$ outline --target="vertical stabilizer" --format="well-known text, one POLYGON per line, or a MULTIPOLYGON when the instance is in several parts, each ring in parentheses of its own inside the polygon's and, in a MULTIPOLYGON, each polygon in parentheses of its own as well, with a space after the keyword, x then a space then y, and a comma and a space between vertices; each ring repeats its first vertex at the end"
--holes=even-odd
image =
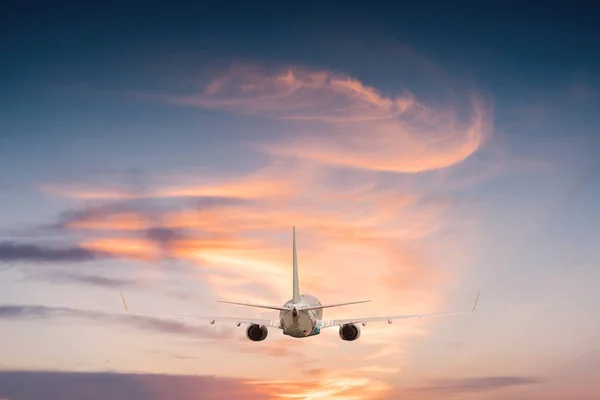
POLYGON ((295 227, 293 227, 293 300, 295 303, 299 302, 301 298, 300 294, 299 285, 298 271, 297 254, 296 246, 295 227))

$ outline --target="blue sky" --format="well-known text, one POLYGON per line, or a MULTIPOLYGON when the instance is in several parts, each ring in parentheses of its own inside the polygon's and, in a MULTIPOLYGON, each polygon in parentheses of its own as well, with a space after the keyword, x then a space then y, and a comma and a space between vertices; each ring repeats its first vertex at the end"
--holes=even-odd
POLYGON ((0 117, 0 341, 6 344, 0 363, 0 399, 35 399, 50 388, 58 392, 93 386, 96 378, 112 383, 103 398, 150 384, 153 398, 160 399, 176 386, 182 399, 201 387, 216 395, 227 386, 229 398, 309 398, 323 392, 335 399, 370 398, 593 399, 600 395, 597 381, 600 329, 594 304, 598 304, 598 150, 600 58, 593 49, 600 36, 584 6, 466 5, 447 4, 405 5, 375 11, 349 7, 201 7, 128 4, 118 6, 11 2, 2 18, 0 117), (366 326, 359 341, 345 344, 333 331, 300 343, 272 332, 259 346, 247 340, 241 328, 121 316, 120 288, 138 311, 253 316, 256 310, 220 305, 217 299, 283 304, 291 291, 291 225, 297 225, 303 289, 327 303, 371 297, 374 302, 328 312, 327 317, 449 311, 469 307, 478 288, 483 290, 478 313, 465 317, 366 326), (23 376, 36 380, 40 392, 24 392, 23 376), (167 374, 191 376, 188 390, 167 374), (265 366, 249 371, 248 362, 265 366), (133 373, 155 374, 137 379, 133 373))

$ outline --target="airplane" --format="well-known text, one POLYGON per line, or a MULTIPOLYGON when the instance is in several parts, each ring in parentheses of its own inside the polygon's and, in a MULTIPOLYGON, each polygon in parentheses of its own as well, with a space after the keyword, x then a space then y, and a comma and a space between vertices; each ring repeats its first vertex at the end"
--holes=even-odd
POLYGON ((279 318, 274 320, 247 318, 211 317, 191 315, 152 314, 142 313, 130 313, 129 308, 122 293, 121 296, 126 312, 135 315, 188 319, 201 319, 210 320, 211 325, 218 321, 237 323, 238 328, 241 324, 248 324, 246 331, 246 336, 250 341, 259 342, 265 340, 269 332, 268 328, 275 328, 281 330, 283 334, 293 338, 305 338, 319 335, 322 329, 339 327, 339 337, 345 341, 353 341, 359 338, 361 334, 360 323, 363 327, 370 322, 386 321, 391 325, 393 320, 428 317, 429 316, 443 316, 469 314, 475 311, 480 294, 479 290, 472 309, 468 311, 424 314, 402 315, 359 318, 323 320, 323 309, 370 302, 369 300, 323 305, 317 298, 309 294, 301 294, 299 283, 295 228, 293 226, 293 297, 280 307, 276 306, 223 301, 217 302, 279 311, 279 318))

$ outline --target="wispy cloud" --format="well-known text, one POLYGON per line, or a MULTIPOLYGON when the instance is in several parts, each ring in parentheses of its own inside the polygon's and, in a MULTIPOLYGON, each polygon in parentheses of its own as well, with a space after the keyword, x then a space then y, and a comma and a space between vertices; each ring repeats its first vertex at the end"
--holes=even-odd
POLYGON ((171 101, 183 104, 209 108, 218 108, 245 114, 250 114, 282 119, 336 122, 379 120, 391 118, 400 115, 416 102, 410 94, 394 99, 384 97, 376 90, 347 75, 295 67, 274 68, 268 69, 253 65, 236 63, 229 70, 211 80, 203 89, 201 93, 189 96, 166 97, 171 101))
POLYGON ((416 393, 432 392, 448 394, 473 393, 477 393, 498 390, 516 386, 531 385, 542 383, 542 379, 535 377, 505 376, 493 376, 489 377, 464 378, 458 379, 446 379, 433 381, 428 385, 413 389, 416 393))
POLYGON ((253 386, 236 379, 208 376, 195 376, 167 375, 103 373, 86 373, 43 371, 2 371, 0 375, 0 396, 11 399, 30 400, 59 400, 85 398, 91 400, 119 399, 124 398, 131 400, 165 400, 173 398, 173 394, 177 393, 176 399, 187 400, 197 399, 200 392, 203 400, 221 399, 225 398, 230 399, 259 400, 274 399, 275 397, 258 392, 253 386))
POLYGON ((297 381, 273 381, 251 382, 261 393, 273 395, 279 398, 306 400, 321 398, 328 398, 340 400, 379 399, 386 398, 392 387, 383 381, 362 377, 352 374, 342 374, 334 372, 320 377, 319 379, 297 381))
MULTIPOLYGON (((429 237, 455 218, 455 210, 464 208, 462 204, 421 192, 409 182, 399 181, 391 188, 375 176, 346 176, 339 180, 319 168, 294 170, 284 163, 277 167, 270 166, 263 183, 264 197, 256 196, 249 202, 215 204, 211 207, 190 207, 185 200, 170 198, 172 205, 152 214, 152 225, 134 222, 146 218, 146 208, 129 207, 130 221, 118 221, 110 212, 120 212, 119 208, 106 207, 102 213, 83 213, 86 223, 65 224, 62 228, 81 236, 80 247, 95 251, 107 252, 116 257, 153 261, 163 258, 167 247, 169 256, 192 263, 204 271, 201 278, 219 298, 252 302, 282 304, 289 296, 290 284, 291 225, 296 225, 303 291, 316 294, 323 302, 348 301, 348 293, 373 300, 373 308, 368 305, 336 309, 328 315, 338 318, 372 315, 434 311, 439 299, 436 289, 452 277, 429 260, 422 239, 429 237), (275 182, 289 180, 297 194, 289 200, 270 197, 270 177, 275 182), (327 284, 335 276, 336 285, 327 284), (369 273, 365 274, 364 266, 369 266, 369 273)), ((385 347, 385 354, 396 361, 405 336, 424 334, 411 323, 392 327, 371 325, 361 339, 365 351, 370 354, 385 347)), ((292 358, 297 361, 315 356, 314 349, 303 348, 292 351, 283 343, 269 343, 253 350, 267 356, 292 358)), ((83 208, 88 201, 93 207, 121 200, 117 193, 114 198, 86 198, 83 208)), ((235 186, 244 189, 244 179, 256 180, 259 173, 239 178, 235 186)), ((381 360, 374 359, 361 366, 380 365, 381 360)), ((340 339, 323 336, 322 341, 331 342, 340 339)), ((209 184, 203 183, 204 191, 212 193, 209 184)), ((199 186, 192 180, 186 185, 191 188, 199 186)), ((65 193, 81 200, 82 196, 72 193, 65 193)), ((246 340, 242 332, 237 330, 241 340, 246 340)), ((161 193, 158 186, 153 192, 161 193)))
POLYGON ((35 271, 27 275, 26 279, 39 280, 51 283, 67 283, 65 284, 88 285, 110 288, 122 288, 137 285, 137 280, 120 279, 97 275, 93 275, 64 271, 35 271))
POLYGON ((110 255, 108 253, 98 252, 77 246, 67 247, 48 247, 35 244, 22 244, 11 242, 0 242, 0 262, 16 262, 20 261, 35 262, 79 262, 92 260, 110 255))
MULTIPOLYGON (((238 175, 214 177, 206 176, 149 180, 142 191, 115 180, 105 184, 44 185, 45 194, 79 202, 78 209, 60 215, 54 227, 78 236, 80 248, 136 261, 156 261, 166 257, 187 261, 203 271, 204 283, 221 298, 251 302, 283 304, 290 293, 291 225, 296 225, 303 292, 315 293, 323 302, 348 301, 348 293, 372 300, 372 304, 337 309, 328 314, 335 318, 434 311, 441 301, 439 287, 457 277, 456 272, 435 264, 428 254, 435 234, 451 223, 460 228, 466 204, 435 191, 436 180, 430 174, 459 163, 478 150, 489 133, 490 109, 479 97, 471 97, 463 104, 425 104, 413 94, 386 95, 348 75, 293 67, 273 70, 238 65, 209 81, 192 97, 170 96, 168 101, 273 119, 284 128, 274 137, 251 146, 265 155, 266 166, 238 175)), ((389 372, 383 361, 398 363, 405 337, 425 334, 421 321, 384 327, 370 326, 361 338, 364 363, 357 367, 327 360, 323 368, 336 368, 346 373, 389 372)), ((289 348, 287 341, 275 341, 248 350, 275 357, 285 356, 299 363, 318 358, 319 346, 289 348)), ((345 391, 330 381, 314 382, 313 392, 341 393, 345 391)), ((342 355, 337 336, 321 335, 322 345, 330 345, 342 355)), ((347 387, 378 387, 379 383, 352 378, 347 387)), ((118 282, 91 279, 96 283, 110 286, 118 282)), ((239 340, 246 340, 238 329, 239 340)))
POLYGON ((419 172, 447 167, 463 161, 477 150, 491 132, 491 106, 480 96, 473 94, 467 98, 466 107, 460 103, 428 105, 408 91, 397 96, 384 96, 377 90, 346 74, 290 66, 283 68, 264 68, 252 65, 235 64, 227 71, 211 80, 196 94, 189 96, 163 96, 169 101, 192 106, 224 110, 230 112, 285 120, 319 123, 317 127, 304 128, 301 135, 287 135, 256 147, 273 155, 312 161, 327 165, 334 165, 371 170, 405 172, 419 172))
MULTIPOLYGON (((75 210, 70 210, 59 215, 54 227, 59 228, 100 229, 111 229, 119 225, 124 229, 151 229, 153 224, 162 214, 175 206, 179 209, 202 210, 209 210, 217 208, 226 208, 230 206, 239 206, 249 201, 243 198, 243 194, 237 197, 201 196, 171 196, 162 189, 157 188, 151 191, 134 191, 124 188, 111 194, 107 193, 102 194, 86 193, 87 188, 66 188, 50 186, 43 188, 49 193, 59 193, 70 197, 87 198, 96 202, 75 210), (98 203, 99 200, 111 200, 107 202, 98 203), (99 222, 105 221, 104 226, 99 222), (122 198, 127 196, 131 198, 122 198)), ((180 188, 180 190, 195 190, 192 188, 180 188)), ((210 192, 210 187, 203 189, 210 192)))
MULTIPOLYGON (((60 195, 78 199, 99 200, 113 200, 117 199, 130 201, 109 206, 120 209, 126 209, 130 204, 139 209, 139 204, 146 204, 147 208, 152 208, 152 203, 148 205, 143 199, 180 199, 204 208, 210 208, 215 206, 248 202, 258 198, 269 198, 273 199, 290 198, 297 190, 291 182, 273 174, 278 170, 270 168, 264 168, 241 179, 237 177, 222 178, 215 182, 214 178, 210 179, 195 178, 198 182, 194 185, 189 185, 189 179, 183 183, 178 179, 150 187, 142 191, 127 186, 110 184, 90 186, 86 184, 45 184, 42 188, 47 194, 60 195)), ((99 212, 106 208, 101 206, 99 212)))
POLYGON ((174 319, 164 319, 134 315, 120 314, 110 314, 96 311, 92 311, 62 307, 50 307, 35 305, 0 305, 0 319, 9 320, 29 320, 70 319, 81 320, 96 323, 115 323, 140 329, 156 333, 174 335, 181 335, 189 338, 200 339, 225 338, 232 338, 232 330, 221 331, 217 331, 207 326, 193 326, 182 323, 174 319))
POLYGON ((559 199, 558 204, 559 206, 575 198, 583 193, 597 181, 600 171, 600 164, 596 159, 587 163, 584 167, 574 178, 572 182, 567 189, 564 196, 559 199))

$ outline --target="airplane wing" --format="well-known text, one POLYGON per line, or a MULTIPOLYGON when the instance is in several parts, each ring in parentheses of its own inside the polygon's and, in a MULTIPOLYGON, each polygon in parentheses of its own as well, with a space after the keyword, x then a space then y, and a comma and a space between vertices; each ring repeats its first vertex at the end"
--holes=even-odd
POLYGON ((393 320, 404 319, 419 318, 433 316, 447 316, 454 315, 469 314, 475 311, 477 304, 480 292, 478 292, 473 308, 469 311, 458 312, 442 313, 421 314, 407 315, 385 316, 377 317, 357 318, 351 319, 329 320, 324 320, 323 323, 322 329, 332 327, 338 326, 342 326, 348 324, 355 324, 360 323, 364 325, 369 322, 388 321, 389 324, 391 324, 393 320))
POLYGON ((137 313, 131 313, 122 293, 121 296, 126 312, 131 315, 140 316, 172 318, 185 319, 193 319, 208 320, 212 324, 218 321, 236 323, 238 327, 242 324, 257 324, 275 328, 282 329, 281 325, 279 320, 256 319, 252 318, 243 318, 221 317, 204 316, 194 315, 166 314, 137 313))

